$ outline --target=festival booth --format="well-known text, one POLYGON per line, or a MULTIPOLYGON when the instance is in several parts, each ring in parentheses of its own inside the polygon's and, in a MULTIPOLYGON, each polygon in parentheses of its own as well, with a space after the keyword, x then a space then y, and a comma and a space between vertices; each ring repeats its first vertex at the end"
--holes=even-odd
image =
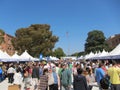
POLYGON ((116 48, 111 51, 108 56, 112 59, 120 59, 120 44, 116 46, 116 48))
POLYGON ((42 60, 49 61, 55 61, 59 60, 59 58, 52 56, 48 56, 50 57, 43 57, 42 60))
POLYGON ((11 57, 5 52, 4 53, 1 49, 0 52, 0 61, 3 62, 10 62, 11 61, 11 57))
POLYGON ((20 55, 19 60, 21 62, 30 61, 34 61, 36 59, 34 58, 29 54, 28 53, 26 49, 25 52, 24 52, 20 55))
POLYGON ((107 59, 107 56, 110 54, 104 50, 102 52, 98 57, 98 59, 107 59))
POLYGON ((12 58, 11 61, 15 62, 19 62, 20 61, 20 57, 17 53, 16 51, 15 54, 10 57, 12 58))
POLYGON ((50 59, 52 61, 54 61, 59 60, 59 59, 53 56, 50 56, 49 60, 50 59))
POLYGON ((11 56, 8 55, 7 52, 4 52, 0 50, 0 62, 20 62, 33 61, 39 61, 39 59, 38 58, 34 58, 29 54, 28 53, 26 49, 25 52, 24 52, 19 56, 16 51, 15 54, 11 56))
POLYGON ((103 49, 102 53, 95 54, 94 57, 88 58, 91 59, 95 60, 93 59, 98 60, 96 59, 101 60, 110 59, 108 60, 116 59, 120 59, 120 44, 115 47, 117 48, 114 48, 111 52, 107 52, 104 50, 103 49))
POLYGON ((84 56, 81 56, 76 59, 78 60, 83 60, 84 58, 84 56))
POLYGON ((85 57, 86 61, 88 59, 91 59, 96 55, 92 52, 91 51, 89 55, 88 53, 85 57))
POLYGON ((102 52, 96 53, 94 57, 91 58, 97 60, 102 59, 108 59, 108 57, 107 57, 109 53, 104 50, 102 52))

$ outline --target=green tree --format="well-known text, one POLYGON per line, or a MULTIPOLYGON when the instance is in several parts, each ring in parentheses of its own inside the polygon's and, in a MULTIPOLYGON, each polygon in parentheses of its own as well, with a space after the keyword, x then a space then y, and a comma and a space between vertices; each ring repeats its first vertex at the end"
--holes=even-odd
POLYGON ((77 52, 72 54, 71 56, 77 56, 78 57, 82 55, 85 55, 85 52, 81 51, 83 52, 77 52))
POLYGON ((71 56, 78 56, 79 52, 74 52, 76 53, 71 54, 71 56))
POLYGON ((0 31, 0 43, 1 45, 4 41, 4 37, 5 33, 1 28, 0 31))
POLYGON ((13 44, 15 48, 20 54, 26 50, 29 51, 27 52, 33 56, 38 57, 39 57, 40 52, 41 53, 45 56, 47 56, 51 54, 55 44, 58 40, 58 37, 54 35, 52 35, 52 31, 50 31, 50 25, 44 24, 36 24, 32 25, 27 28, 22 28, 17 30, 15 34, 16 37, 15 38, 14 37, 13 44))
POLYGON ((62 48, 58 47, 60 48, 55 49, 53 53, 54 56, 58 58, 63 57, 61 56, 65 56, 65 54, 62 48))
POLYGON ((88 34, 88 36, 86 40, 85 47, 85 51, 86 53, 90 53, 91 51, 95 53, 95 52, 102 51, 104 49, 108 51, 108 46, 105 41, 106 38, 105 37, 103 32, 98 30, 92 30, 94 31, 90 31, 88 34))

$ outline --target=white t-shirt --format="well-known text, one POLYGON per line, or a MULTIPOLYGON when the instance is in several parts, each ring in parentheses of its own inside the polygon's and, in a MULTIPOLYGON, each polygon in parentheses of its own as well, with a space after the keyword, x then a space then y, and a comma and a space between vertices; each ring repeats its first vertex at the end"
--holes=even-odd
POLYGON ((22 80, 23 80, 21 73, 15 73, 13 79, 14 77, 14 81, 13 84, 17 84, 18 85, 22 84, 22 80))

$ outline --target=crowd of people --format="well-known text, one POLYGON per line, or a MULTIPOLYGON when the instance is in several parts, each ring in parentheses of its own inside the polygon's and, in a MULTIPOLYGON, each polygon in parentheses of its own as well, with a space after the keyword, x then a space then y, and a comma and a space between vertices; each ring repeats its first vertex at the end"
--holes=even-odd
POLYGON ((13 83, 11 84, 19 85, 20 88, 23 82, 24 84, 24 90, 92 90, 92 89, 96 82, 99 88, 99 90, 120 90, 120 66, 118 62, 117 64, 115 60, 111 61, 107 60, 101 61, 102 60, 96 61, 88 61, 84 62, 68 60, 60 60, 58 61, 39 62, 35 62, 17 63, 7 63, 0 65, 0 82, 5 79, 8 78, 8 83, 13 83), (108 85, 103 83, 102 79, 107 78, 109 82, 108 85))

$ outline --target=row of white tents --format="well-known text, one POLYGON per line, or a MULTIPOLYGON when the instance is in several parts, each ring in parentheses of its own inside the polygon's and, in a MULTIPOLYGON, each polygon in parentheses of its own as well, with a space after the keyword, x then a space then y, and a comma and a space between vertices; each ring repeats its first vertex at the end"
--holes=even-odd
MULTIPOLYGON (((26 49, 25 52, 24 52, 20 55, 17 54, 17 52, 13 55, 11 56, 7 54, 7 53, 2 51, 1 49, 0 52, 0 62, 14 62, 27 61, 39 61, 40 59, 39 58, 35 58, 30 55, 27 51, 26 49)), ((51 56, 49 58, 47 57, 42 58, 42 60, 49 60, 47 59, 52 60, 60 60, 58 58, 51 56)))
MULTIPOLYGON (((85 60, 89 59, 89 60, 104 59, 120 59, 120 44, 117 46, 115 46, 117 47, 110 52, 106 52, 104 49, 102 52, 95 53, 95 55, 92 51, 91 53, 84 56, 81 56, 75 59, 78 60, 85 59, 85 60)), ((40 59, 32 57, 25 49, 25 53, 24 51, 21 55, 19 55, 16 53, 12 56, 8 55, 7 53, 0 50, 0 62, 11 62, 18 61, 16 62, 23 61, 39 61, 40 59)), ((53 56, 48 56, 50 57, 42 57, 42 60, 59 60, 59 59, 53 56)))
POLYGON ((92 60, 96 59, 94 60, 99 59, 120 59, 120 44, 115 47, 117 48, 114 48, 111 52, 107 52, 104 50, 101 52, 95 53, 95 55, 92 51, 91 53, 84 56, 80 56, 78 59, 78 60, 83 59, 87 59, 92 60))

